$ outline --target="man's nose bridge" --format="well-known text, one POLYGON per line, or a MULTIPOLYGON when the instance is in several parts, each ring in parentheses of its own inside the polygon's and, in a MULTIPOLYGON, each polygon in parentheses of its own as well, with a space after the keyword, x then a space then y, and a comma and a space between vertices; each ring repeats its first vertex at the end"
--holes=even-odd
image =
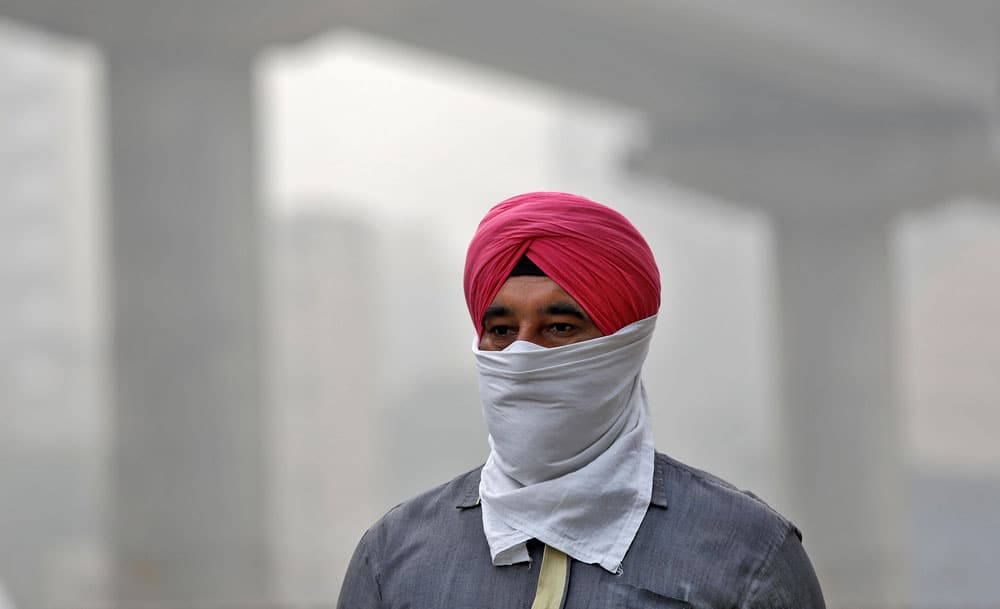
POLYGON ((544 346, 541 341, 541 333, 534 324, 527 322, 519 324, 518 331, 516 340, 528 342, 541 346, 544 346))

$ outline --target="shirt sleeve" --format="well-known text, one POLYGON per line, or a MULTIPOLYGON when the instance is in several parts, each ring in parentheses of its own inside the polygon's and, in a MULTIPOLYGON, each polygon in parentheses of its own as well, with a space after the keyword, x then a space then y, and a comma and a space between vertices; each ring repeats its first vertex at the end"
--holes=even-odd
POLYGON ((747 598, 741 606, 744 609, 825 609, 825 604, 819 584, 813 568, 800 541, 797 531, 793 528, 786 536, 782 544, 774 550, 761 569, 757 579, 751 587, 747 598))
POLYGON ((378 571, 375 564, 371 544, 371 533, 369 529, 364 535, 356 548, 348 567, 341 589, 336 609, 378 609, 383 607, 378 577, 378 571))

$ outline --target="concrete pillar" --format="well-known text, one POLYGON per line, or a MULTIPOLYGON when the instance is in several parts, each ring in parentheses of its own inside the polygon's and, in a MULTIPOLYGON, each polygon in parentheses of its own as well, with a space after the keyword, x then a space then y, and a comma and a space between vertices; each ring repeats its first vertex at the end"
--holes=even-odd
POLYGON ((110 212, 115 433, 111 532, 116 570, 115 603, 124 606, 145 603, 190 604, 264 600, 268 594, 267 506, 260 354, 259 210, 256 202, 252 55, 191 49, 148 51, 135 44, 107 46, 111 184, 110 212))
POLYGON ((894 358, 895 328, 888 216, 786 213, 775 216, 781 346, 783 361, 782 382, 790 515, 805 532, 804 543, 817 569, 830 607, 864 607, 895 606, 903 599, 902 486, 894 358))

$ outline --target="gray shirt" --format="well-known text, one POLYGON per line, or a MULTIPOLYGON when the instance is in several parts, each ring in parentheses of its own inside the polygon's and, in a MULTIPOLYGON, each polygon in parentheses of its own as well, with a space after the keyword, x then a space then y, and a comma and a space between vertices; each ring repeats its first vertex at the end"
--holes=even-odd
MULTIPOLYGON (((651 504, 617 575, 594 565, 571 561, 564 603, 565 608, 824 609, 822 594, 796 528, 758 498, 719 479, 657 453, 651 504)), ((529 542, 530 563, 493 567, 483 529, 478 498, 479 468, 394 508, 364 534, 348 567, 337 609, 411 608, 416 609, 487 609, 530 608, 534 597, 543 546, 537 542, 529 542)))

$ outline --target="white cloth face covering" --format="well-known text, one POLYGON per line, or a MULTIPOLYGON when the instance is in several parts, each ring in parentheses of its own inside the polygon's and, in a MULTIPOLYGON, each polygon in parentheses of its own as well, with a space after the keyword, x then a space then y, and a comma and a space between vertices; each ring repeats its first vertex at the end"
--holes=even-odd
POLYGON ((484 351, 472 346, 479 370, 481 396, 491 450, 481 476, 480 489, 484 529, 495 566, 527 561, 526 540, 536 538, 576 559, 616 573, 643 519, 651 498, 654 460, 654 451, 647 399, 640 375, 656 320, 655 315, 629 325, 614 334, 549 349, 518 340, 502 351, 484 351))

